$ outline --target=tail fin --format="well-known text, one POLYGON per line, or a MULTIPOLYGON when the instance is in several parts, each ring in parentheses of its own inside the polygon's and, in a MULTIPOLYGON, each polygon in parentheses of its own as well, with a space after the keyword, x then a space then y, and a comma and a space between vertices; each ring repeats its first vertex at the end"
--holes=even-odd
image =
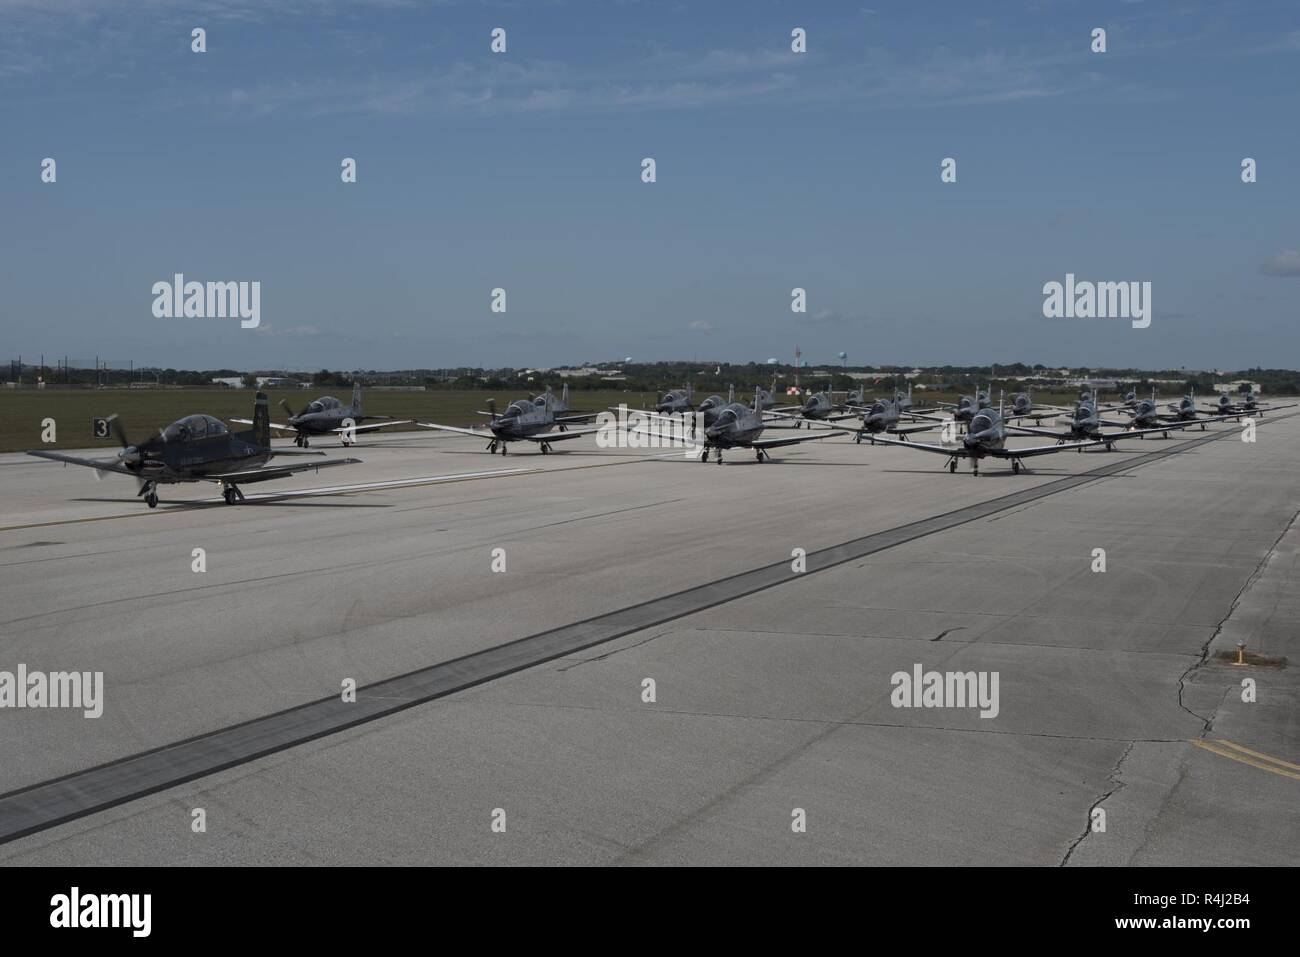
POLYGON ((256 394, 252 428, 254 441, 265 448, 270 446, 270 422, 267 396, 259 390, 256 394))
POLYGON ((359 379, 354 383, 352 397, 352 409, 354 416, 358 416, 362 414, 362 387, 359 379))
POLYGON ((729 384, 729 389, 728 404, 734 403, 735 399, 734 384, 729 384))

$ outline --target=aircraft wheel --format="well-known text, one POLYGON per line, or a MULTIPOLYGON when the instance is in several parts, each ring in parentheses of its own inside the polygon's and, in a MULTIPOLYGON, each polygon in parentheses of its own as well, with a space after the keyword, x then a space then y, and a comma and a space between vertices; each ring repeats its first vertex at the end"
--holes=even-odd
POLYGON ((507 446, 503 443, 500 448, 500 454, 504 456, 507 454, 507 446))
POLYGON ((955 459, 949 463, 949 469, 950 473, 955 473, 957 469, 957 463, 955 459))
POLYGON ((302 440, 302 448, 309 448, 310 444, 309 440, 305 435, 302 440))
POLYGON ((550 450, 548 446, 543 442, 540 447, 542 454, 548 454, 550 450))
POLYGON ((232 487, 228 487, 223 490, 223 498, 227 505, 232 505, 236 503, 236 495, 235 491, 232 487))
POLYGON ((158 503, 158 498, 156 494, 151 492, 147 495, 145 500, 148 507, 152 509, 157 507, 158 503))
POLYGON ((856 445, 861 443, 861 435, 859 434, 857 435, 856 435, 854 440, 856 445))
POLYGON ((1202 423, 1200 429, 1202 431, 1206 431, 1206 427, 1204 423, 1202 423))
POLYGON ((1021 467, 1018 461, 1013 460, 1012 464, 1012 468, 1013 474, 1019 474, 1021 467))
POLYGON ((1169 435, 1168 431, 1166 431, 1162 434, 1164 439, 1168 439, 1169 435))
POLYGON ((707 449, 700 455, 700 460, 702 463, 706 463, 708 459, 708 451, 707 449))

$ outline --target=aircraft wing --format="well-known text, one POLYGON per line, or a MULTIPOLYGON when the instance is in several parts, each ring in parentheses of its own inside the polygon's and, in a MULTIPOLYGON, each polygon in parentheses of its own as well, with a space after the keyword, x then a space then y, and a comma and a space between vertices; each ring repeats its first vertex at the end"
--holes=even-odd
POLYGON ((395 425, 410 424, 414 420, 389 420, 372 424, 357 425, 350 430, 342 427, 331 430, 334 434, 340 434, 349 432, 359 433, 373 431, 395 425))
POLYGON ((93 468, 100 471, 105 471, 137 477, 138 473, 132 471, 124 466, 118 461, 111 460, 101 461, 58 453, 40 450, 32 450, 25 453, 30 455, 70 464, 93 468))
MULTIPOLYGON (((778 417, 780 422, 793 424, 772 425, 768 422, 764 423, 766 428, 798 428, 800 423, 812 427, 831 429, 845 426, 837 426, 829 419, 809 419, 798 416, 787 416, 783 415, 778 417)), ((855 418, 856 414, 842 417, 845 418, 855 418)), ((862 426, 858 426, 854 431, 860 431, 862 426)))
POLYGON ((895 445, 900 447, 926 451, 951 457, 966 457, 968 453, 963 445, 958 445, 951 447, 902 439, 893 439, 877 435, 872 435, 867 438, 873 444, 886 444, 895 445))
POLYGON ((249 483, 282 478, 298 472, 327 467, 351 464, 360 464, 361 460, 354 458, 346 458, 279 466, 268 466, 220 474, 211 474, 203 476, 204 480, 236 483, 249 483))
POLYGON ((554 431, 522 437, 528 441, 539 442, 551 442, 574 438, 602 431, 603 427, 593 427, 581 429, 572 429, 564 431, 554 431))
POLYGON ((1131 436, 1139 436, 1147 434, 1162 433, 1172 430, 1183 429, 1194 423, 1187 422, 1185 423, 1171 423, 1165 426, 1151 427, 1139 429, 1127 429, 1112 433, 1102 433, 1104 440, 1111 441, 1131 436))
POLYGON ((1000 458, 1017 458, 1049 454, 1069 450, 1100 445, 1104 443, 1099 440, 1087 440, 1052 444, 1052 445, 1021 448, 1014 448, 992 449, 985 450, 986 454, 1000 458))
MULTIPOLYGON (((1048 454, 1066 450, 1104 444, 1099 441, 1082 441, 1023 448, 1001 449, 985 449, 984 454, 999 458, 1016 458, 1048 454)), ((964 445, 952 447, 902 440, 889 439, 874 435, 870 440, 874 443, 894 444, 901 447, 922 450, 954 457, 969 457, 970 454, 964 445)))
POLYGON ((1062 439, 1071 437, 1071 433, 1066 432, 1064 433, 1042 428, 1023 426, 1008 426, 1007 431, 1017 434, 1034 435, 1062 439))
MULTIPOLYGON (((292 426, 272 422, 268 425, 272 429, 280 431, 293 432, 298 431, 292 426)), ((233 418, 228 420, 228 422, 246 425, 254 425, 253 421, 245 418, 233 418)))
POLYGON ((767 449, 792 445, 808 441, 817 440, 835 436, 851 434, 844 431, 827 432, 808 434, 796 437, 765 439, 760 438, 749 443, 749 447, 757 449, 767 449))
POLYGON ((415 421, 414 424, 426 428, 457 433, 472 436, 478 438, 494 439, 495 435, 489 430, 470 428, 456 427, 427 422, 415 421))

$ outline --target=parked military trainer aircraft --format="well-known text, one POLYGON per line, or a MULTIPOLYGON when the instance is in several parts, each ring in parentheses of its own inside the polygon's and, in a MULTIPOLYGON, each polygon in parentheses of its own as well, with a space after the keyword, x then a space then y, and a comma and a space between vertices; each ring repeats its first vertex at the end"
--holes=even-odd
MULTIPOLYGON (((768 427, 762 408, 762 398, 756 394, 752 407, 739 402, 731 402, 718 410, 711 424, 706 425, 700 443, 702 447, 700 462, 707 462, 711 450, 715 451, 717 464, 723 464, 723 449, 744 448, 755 450, 757 461, 762 462, 771 458, 767 450, 849 433, 843 431, 811 432, 797 437, 761 438, 763 431, 768 427)), ((680 437, 647 428, 634 428, 635 431, 674 441, 680 437)))
POLYGON ((530 399, 513 401, 502 415, 497 413, 494 399, 488 399, 489 412, 481 413, 490 416, 486 429, 457 427, 426 422, 415 422, 422 427, 488 439, 487 451, 494 454, 499 448, 502 455, 506 454, 508 444, 517 441, 535 442, 544 454, 552 451, 551 443, 575 438, 600 431, 598 427, 574 429, 561 428, 569 423, 588 422, 593 416, 589 414, 558 416, 547 407, 537 405, 530 399))
POLYGON ((1257 395, 1251 390, 1246 393, 1235 407, 1235 411, 1245 414, 1256 415, 1262 417, 1265 411, 1274 411, 1282 409, 1296 407, 1296 404, 1277 405, 1267 404, 1269 405, 1260 404, 1257 395))
MULTIPOLYGON (((861 426, 853 427, 848 422, 837 422, 834 427, 850 429, 856 433, 855 442, 860 443, 864 435, 871 435, 885 433, 906 436, 910 434, 926 431, 931 431, 939 427, 938 423, 928 420, 918 422, 899 409, 899 400, 882 399, 874 401, 870 406, 861 409, 861 426), (908 416, 908 425, 900 424, 904 415, 908 416)), ((825 427, 826 423, 816 422, 811 424, 825 427)), ((896 396, 903 396, 900 391, 896 396)))
POLYGON ((206 415, 192 415, 174 422, 146 441, 138 444, 129 443, 115 415, 108 417, 109 426, 123 448, 113 461, 102 461, 39 450, 28 451, 29 455, 135 477, 140 485, 138 493, 152 509, 158 504, 157 487, 162 484, 209 481, 220 484, 226 504, 233 504, 244 499, 238 485, 282 478, 297 472, 325 467, 359 463, 359 459, 347 458, 280 466, 265 465, 271 457, 280 455, 317 456, 325 453, 271 448, 269 417, 266 395, 257 392, 251 430, 233 432, 219 419, 206 415))
POLYGON ((1162 421, 1186 423, 1200 423, 1201 430, 1205 430, 1205 423, 1222 421, 1240 417, 1237 412, 1221 415, 1206 415, 1199 411, 1196 406, 1194 388, 1178 402, 1168 404, 1169 413, 1158 416, 1162 421))
POLYGON ((663 394, 655 406, 655 411, 660 413, 671 414, 692 410, 693 388, 688 382, 683 389, 670 391, 663 394))
POLYGON ((787 406, 767 411, 767 416, 794 420, 794 428, 799 428, 803 421, 836 421, 856 417, 859 413, 845 404, 836 402, 828 386, 827 391, 815 393, 807 397, 801 406, 787 406))
POLYGON ((1007 431, 1003 421, 1000 402, 999 408, 980 409, 971 420, 967 433, 962 438, 960 444, 938 445, 872 435, 867 438, 872 444, 883 443, 949 456, 948 471, 955 473, 959 459, 966 458, 972 461, 972 474, 979 475, 979 460, 989 457, 1010 461, 1013 473, 1019 473, 1023 467, 1022 458, 1051 454, 1071 449, 1099 445, 1099 441, 1068 442, 1043 446, 1012 448, 1006 446, 1007 431))
MULTIPOLYGON (((295 432, 294 445, 305 448, 310 445, 309 436, 335 434, 341 436, 343 446, 349 446, 355 443, 355 434, 372 431, 395 425, 409 424, 412 420, 393 420, 390 416, 378 415, 367 415, 363 412, 361 383, 354 383, 351 403, 345 406, 335 396, 323 396, 311 402, 302 413, 294 414, 285 401, 279 403, 289 416, 288 424, 270 423, 270 428, 277 431, 295 432), (365 419, 382 420, 369 425, 362 424, 365 419)), ((237 418, 230 421, 240 424, 253 425, 253 421, 237 418)))
POLYGON ((1055 438, 1060 442, 1088 440, 1098 440, 1104 442, 1108 451, 1114 441, 1124 438, 1141 438, 1148 434, 1161 433, 1167 438, 1169 430, 1186 428, 1186 424, 1156 422, 1148 427, 1140 427, 1136 417, 1130 422, 1104 418, 1100 415, 1096 392, 1092 391, 1087 398, 1079 401, 1068 419, 1066 431, 1060 432, 1046 428, 1012 425, 1007 427, 1012 434, 1028 434, 1055 438), (1102 426, 1117 427, 1119 431, 1104 432, 1102 426))

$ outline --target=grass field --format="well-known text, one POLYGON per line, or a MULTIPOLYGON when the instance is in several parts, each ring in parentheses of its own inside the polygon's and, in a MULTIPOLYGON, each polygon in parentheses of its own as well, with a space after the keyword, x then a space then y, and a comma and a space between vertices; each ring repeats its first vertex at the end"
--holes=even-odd
MULTIPOLYGON (((108 389, 90 390, 0 390, 0 452, 42 448, 116 448, 117 442, 92 437, 92 419, 116 413, 128 438, 143 437, 188 414, 206 413, 226 421, 233 417, 252 418, 255 391, 247 389, 143 390, 108 389), (47 417, 56 420, 57 443, 41 442, 42 421, 47 417)), ((475 415, 476 410, 486 410, 490 392, 468 391, 387 392, 367 391, 364 396, 365 412, 463 426, 482 424, 486 417, 475 415)), ((286 416, 278 402, 285 400, 295 412, 300 412, 313 398, 332 393, 346 403, 350 400, 350 390, 269 390, 272 422, 285 422, 286 416)), ((622 401, 639 408, 640 393, 594 391, 575 393, 571 403, 575 409, 598 411, 622 401)), ((496 394, 498 410, 523 395, 496 394)))
MULTIPOLYGON (((145 436, 188 414, 205 413, 227 420, 233 417, 252 418, 254 391, 246 389, 140 390, 117 389, 39 390, 0 390, 0 452, 42 448, 117 448, 114 441, 93 438, 92 419, 116 413, 128 437, 145 436), (56 423, 57 443, 41 443, 42 421, 51 417, 56 423)), ((485 408, 491 392, 468 390, 464 391, 387 392, 367 391, 364 397, 365 412, 463 426, 482 424, 485 418, 474 413, 485 408)), ((625 401, 631 409, 654 404, 654 393, 602 390, 571 393, 571 403, 576 410, 600 411, 625 401)), ((283 399, 297 412, 310 401, 328 391, 346 402, 350 400, 350 389, 268 391, 273 421, 282 422, 286 419, 278 403, 283 399)), ((1072 394, 1035 396, 1037 402, 1071 403, 1076 396, 1072 394)), ((954 396, 928 393, 914 398, 918 406, 940 399, 951 402, 954 396)), ((495 394, 498 409, 525 395, 495 394)))

